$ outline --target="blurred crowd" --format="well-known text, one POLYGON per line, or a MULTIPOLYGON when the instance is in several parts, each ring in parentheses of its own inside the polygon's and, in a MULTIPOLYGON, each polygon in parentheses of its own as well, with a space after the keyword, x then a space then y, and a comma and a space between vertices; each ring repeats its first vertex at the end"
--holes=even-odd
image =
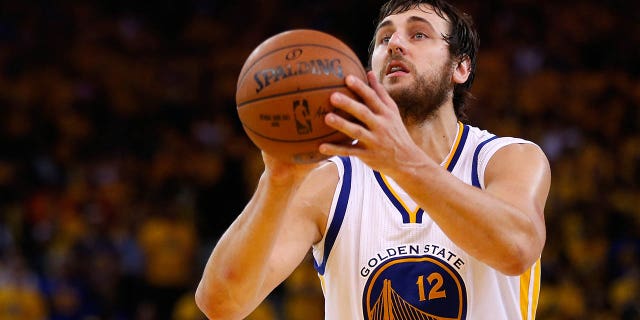
MULTIPOLYGON (((262 169, 260 154, 246 137, 236 118, 234 91, 239 70, 252 49, 269 36, 291 28, 313 28, 332 33, 353 47, 364 63, 380 1, 251 0, 242 2, 210 0, 110 1, 33 1, 0 1, 0 319, 181 319, 204 319, 193 302, 193 293, 212 247, 249 198, 262 169)), ((542 2, 531 0, 497 0, 489 3, 463 0, 454 2, 475 17, 482 40, 470 123, 503 135, 524 137, 541 145, 551 161, 553 182, 546 210, 547 242, 543 255, 542 287, 538 319, 640 319, 640 61, 640 3, 633 1, 586 1, 542 2)), ((251 315, 251 319, 322 319, 322 292, 310 261, 306 262, 251 315)))

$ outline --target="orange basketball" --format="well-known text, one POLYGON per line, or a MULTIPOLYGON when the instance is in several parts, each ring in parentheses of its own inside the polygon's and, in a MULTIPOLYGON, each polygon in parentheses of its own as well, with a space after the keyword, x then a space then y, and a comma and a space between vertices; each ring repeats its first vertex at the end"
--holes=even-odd
POLYGON ((299 29, 280 33, 264 41, 252 52, 245 62, 238 79, 236 95, 237 111, 245 132, 255 145, 270 155, 283 160, 298 163, 309 163, 318 161, 327 157, 318 152, 318 147, 322 142, 348 143, 352 140, 324 123, 324 116, 335 109, 328 100, 331 93, 338 91, 354 97, 353 93, 346 87, 344 79, 349 73, 366 81, 366 74, 362 64, 356 54, 346 44, 329 34, 313 30, 299 29))

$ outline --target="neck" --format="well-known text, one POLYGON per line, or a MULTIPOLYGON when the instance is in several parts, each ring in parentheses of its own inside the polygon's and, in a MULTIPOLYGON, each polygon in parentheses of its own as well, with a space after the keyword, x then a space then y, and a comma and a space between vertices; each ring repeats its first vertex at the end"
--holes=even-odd
POLYGON ((448 105, 443 105, 433 115, 423 122, 412 124, 408 124, 407 128, 414 142, 432 159, 439 164, 443 162, 448 155, 455 140, 458 129, 458 121, 452 106, 448 105))

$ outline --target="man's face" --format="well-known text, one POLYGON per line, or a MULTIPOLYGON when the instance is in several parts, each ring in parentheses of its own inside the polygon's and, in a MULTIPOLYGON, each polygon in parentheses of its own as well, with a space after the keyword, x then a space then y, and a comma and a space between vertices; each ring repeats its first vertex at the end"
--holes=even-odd
POLYGON ((447 99, 451 99, 453 89, 452 76, 454 68, 447 43, 441 35, 449 33, 448 22, 437 15, 429 5, 421 5, 413 9, 386 17, 378 26, 375 37, 375 45, 371 61, 372 69, 391 96, 397 103, 404 118, 411 120, 422 121, 435 112, 447 99))

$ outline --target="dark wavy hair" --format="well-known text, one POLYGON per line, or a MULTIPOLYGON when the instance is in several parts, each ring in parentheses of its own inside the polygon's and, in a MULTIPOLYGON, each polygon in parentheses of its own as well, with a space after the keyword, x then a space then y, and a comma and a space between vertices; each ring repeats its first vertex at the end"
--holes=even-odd
MULTIPOLYGON (((473 98, 470 90, 475 77, 477 60, 477 54, 480 41, 478 33, 475 27, 471 16, 461 11, 448 2, 440 0, 390 0, 381 6, 376 26, 384 19, 390 15, 401 13, 415 8, 421 4, 427 4, 433 7, 436 14, 440 17, 449 22, 450 28, 449 34, 442 34, 443 39, 448 43, 451 57, 460 61, 467 57, 471 60, 471 72, 467 81, 461 84, 456 84, 454 88, 453 100, 453 104, 456 116, 463 121, 467 119, 465 111, 469 100, 473 98)), ((375 44, 375 35, 369 46, 369 65, 371 65, 371 57, 375 44)))

